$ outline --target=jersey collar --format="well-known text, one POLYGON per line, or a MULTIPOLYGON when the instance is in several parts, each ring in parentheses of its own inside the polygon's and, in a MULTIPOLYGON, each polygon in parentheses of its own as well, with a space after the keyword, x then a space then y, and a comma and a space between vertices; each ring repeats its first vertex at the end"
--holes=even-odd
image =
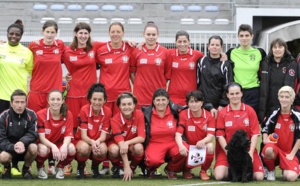
MULTIPOLYGON (((193 50, 189 47, 188 46, 188 50, 187 54, 191 56, 193 55, 193 50)), ((177 48, 176 51, 176 56, 184 55, 186 54, 179 54, 179 50, 177 48)))
MULTIPOLYGON (((187 112, 188 118, 189 119, 193 117, 194 117, 191 112, 190 109, 190 107, 187 112)), ((204 109, 202 109, 202 113, 200 117, 207 118, 206 111, 205 113, 204 109)))
MULTIPOLYGON (((126 49, 126 43, 122 41, 122 45, 121 46, 118 50, 120 50, 125 51, 126 49)), ((112 50, 113 50, 113 49, 110 44, 111 42, 110 40, 109 43, 108 41, 106 45, 109 52, 112 50)))
MULTIPOLYGON (((89 113, 89 117, 90 117, 94 116, 94 113, 91 105, 90 104, 89 113)), ((104 115, 103 107, 101 107, 100 113, 103 117, 104 115)))
MULTIPOLYGON (((50 112, 50 108, 48 107, 47 111, 46 120, 49 121, 50 121, 51 113, 50 112)), ((64 116, 63 120, 66 121, 66 118, 64 116)))
MULTIPOLYGON (((242 103, 240 109, 238 110, 244 110, 242 111, 246 110, 246 107, 244 103, 242 103)), ((233 111, 232 110, 232 109, 230 105, 230 103, 227 107, 227 112, 233 111)))
MULTIPOLYGON (((158 51, 160 47, 159 43, 157 41, 156 45, 155 49, 154 47, 155 52, 159 52, 158 51)), ((144 52, 148 52, 149 50, 144 44, 143 48, 142 48, 144 52)))

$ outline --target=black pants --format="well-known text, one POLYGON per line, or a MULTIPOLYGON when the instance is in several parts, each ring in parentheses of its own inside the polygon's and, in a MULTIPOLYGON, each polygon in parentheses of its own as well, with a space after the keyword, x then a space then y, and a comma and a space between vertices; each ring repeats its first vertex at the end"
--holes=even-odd
POLYGON ((258 114, 259 106, 260 89, 259 87, 255 87, 257 88, 243 89, 243 95, 242 99, 244 103, 249 105, 255 110, 256 114, 258 114))

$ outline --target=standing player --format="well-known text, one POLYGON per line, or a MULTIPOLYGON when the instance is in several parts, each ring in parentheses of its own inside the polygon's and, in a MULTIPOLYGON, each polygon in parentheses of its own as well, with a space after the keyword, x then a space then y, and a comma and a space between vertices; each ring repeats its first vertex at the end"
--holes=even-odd
POLYGON ((177 49, 172 49, 170 50, 172 61, 170 84, 168 90, 169 95, 170 93, 170 99, 174 102, 182 106, 186 104, 185 97, 189 91, 197 90, 197 74, 196 76, 197 68, 197 63, 199 59, 203 57, 203 55, 200 51, 194 50, 190 47, 190 40, 189 35, 186 31, 182 30, 177 32, 175 38, 177 49))
POLYGON ((291 181, 296 181, 298 177, 299 173, 299 157, 298 153, 300 145, 300 112, 292 108, 293 102, 295 98, 295 94, 294 89, 288 86, 284 86, 278 90, 278 98, 280 103, 280 107, 273 111, 267 119, 264 126, 265 126, 262 130, 264 147, 262 150, 262 154, 263 160, 268 170, 267 180, 275 181, 275 166, 279 164, 281 169, 283 170, 282 175, 284 180, 291 181), (279 137, 277 143, 270 141, 268 136, 273 133, 277 133, 279 137))
MULTIPOLYGON (((116 169, 115 170, 113 176, 115 178, 119 177, 120 165, 120 160, 122 160, 124 164, 124 172, 123 181, 130 181, 134 171, 139 164, 143 160, 144 154, 144 149, 142 144, 145 139, 145 125, 144 116, 141 110, 134 109, 137 103, 137 99, 131 92, 125 92, 120 94, 117 100, 117 104, 121 110, 111 119, 112 134, 114 138, 114 141, 109 142, 108 147, 109 158, 116 169), (130 159, 132 161, 129 163, 130 159), (121 155, 121 159, 119 158, 121 155)), ((110 131, 106 131, 107 133, 110 131)))
POLYGON ((167 89, 167 82, 169 81, 171 73, 171 59, 168 50, 164 47, 158 44, 157 41, 159 34, 157 25, 153 22, 148 22, 144 29, 143 35, 145 39, 145 45, 141 48, 143 50, 135 49, 132 55, 131 62, 131 80, 133 83, 133 92, 139 101, 137 108, 141 108, 143 106, 147 106, 151 105, 152 94, 155 90, 159 88, 163 88, 167 89))
POLYGON ((72 128, 73 124, 73 117, 67 106, 64 102, 62 94, 59 90, 54 90, 49 93, 48 97, 48 101, 49 107, 41 110, 37 113, 38 119, 38 131, 39 135, 38 154, 36 159, 38 172, 38 178, 43 179, 49 178, 44 169, 44 162, 50 155, 54 160, 58 161, 57 168, 56 179, 64 179, 63 167, 68 164, 74 159, 76 151, 75 146, 70 142, 73 137, 73 132, 72 128))
POLYGON ((208 42, 208 46, 209 54, 201 59, 198 64, 198 87, 205 97, 204 108, 210 111, 213 117, 216 119, 219 111, 223 109, 228 104, 228 100, 226 97, 224 88, 228 83, 233 81, 232 65, 230 61, 224 60, 221 59, 222 55, 222 49, 223 41, 220 36, 214 35, 209 38, 208 42))
POLYGON ((225 88, 226 94, 229 100, 229 104, 219 112, 217 120, 216 129, 217 144, 216 145, 216 160, 214 172, 215 178, 217 180, 222 180, 227 178, 229 165, 227 159, 227 151, 225 148, 227 144, 231 139, 233 134, 238 130, 244 130, 248 135, 248 137, 251 141, 250 147, 248 152, 252 159, 253 165, 253 180, 263 180, 264 176, 264 171, 262 163, 256 148, 260 131, 257 116, 253 108, 246 104, 242 102, 242 98, 243 94, 241 85, 234 82, 230 82, 225 88))
MULTIPOLYGON (((210 178, 206 171, 209 169, 214 158, 214 146, 212 142, 215 135, 215 120, 209 112, 202 108, 204 100, 203 94, 197 90, 188 93, 186 97, 186 103, 189 108, 184 110, 180 113, 180 118, 176 134, 176 140, 181 156, 188 156, 188 149, 182 142, 182 136, 185 136, 189 145, 195 145, 199 149, 206 148, 206 158, 205 162, 201 167, 201 171, 199 172, 199 176, 201 180, 209 180, 210 178)), ((186 178, 192 178, 190 171, 190 169, 186 167, 184 172, 186 178)))
POLYGON ((13 92, 17 89, 21 89, 25 92, 27 92, 28 72, 31 76, 33 65, 33 57, 31 51, 20 43, 24 30, 22 20, 16 20, 16 22, 7 28, 7 38, 8 42, 0 45, 0 89, 0 113, 9 108, 10 104, 10 97, 13 92))
POLYGON ((111 41, 97 50, 97 62, 100 66, 100 83, 104 84, 107 92, 108 97, 106 105, 112 110, 113 115, 117 113, 118 109, 116 102, 118 95, 126 91, 131 91, 130 82, 130 58, 133 48, 126 43, 122 41, 124 34, 124 26, 119 22, 113 22, 109 27, 109 33, 111 41))
POLYGON ((80 123, 77 132, 75 136, 76 141, 75 142, 77 151, 76 158, 78 165, 78 173, 77 178, 85 178, 84 169, 85 163, 89 158, 92 159, 92 170, 94 178, 100 178, 101 176, 98 169, 100 163, 105 159, 107 152, 107 147, 105 143, 106 139, 105 137, 100 138, 101 130, 109 131, 110 124, 109 123, 111 116, 111 112, 104 104, 107 98, 107 95, 103 84, 98 83, 92 85, 88 91, 87 95, 87 99, 89 103, 81 108, 79 115, 79 119, 80 123))
POLYGON ((260 87, 259 80, 259 71, 260 65, 266 54, 264 50, 260 48, 256 48, 251 46, 252 41, 253 37, 253 31, 250 25, 243 24, 239 26, 238 33, 238 37, 241 45, 236 48, 232 48, 227 51, 227 55, 229 60, 233 62, 234 81, 240 84, 243 88, 243 98, 244 102, 252 107, 257 113, 259 108, 258 109, 259 103, 259 85, 260 87))
POLYGON ((32 52, 34 56, 34 65, 32 73, 32 78, 30 82, 30 91, 28 97, 28 107, 36 112, 47 107, 48 105, 47 97, 50 91, 56 89, 62 91, 62 76, 61 57, 64 50, 64 44, 62 40, 55 39, 58 29, 57 22, 50 20, 45 22, 42 28, 42 32, 44 37, 38 41, 32 41, 28 47, 32 52))

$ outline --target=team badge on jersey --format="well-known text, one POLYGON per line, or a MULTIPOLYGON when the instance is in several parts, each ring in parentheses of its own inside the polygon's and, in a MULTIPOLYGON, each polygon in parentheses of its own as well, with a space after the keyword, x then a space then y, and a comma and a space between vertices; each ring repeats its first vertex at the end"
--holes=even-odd
POLYGON ((147 59, 146 58, 142 58, 140 61, 140 64, 147 64, 147 59))
POLYGON ((174 121, 169 121, 166 123, 169 128, 173 128, 174 127, 173 122, 174 121))
POLYGON ((93 129, 93 125, 89 123, 88 124, 88 129, 91 130, 93 129))
POLYGON ((158 66, 160 66, 162 62, 162 59, 160 58, 156 58, 155 60, 155 64, 158 66))
POLYGON ((295 124, 290 124, 290 126, 289 127, 292 132, 293 132, 295 128, 295 124))
POLYGON ((131 131, 132 133, 136 133, 137 131, 137 127, 136 126, 132 126, 131 131))
POLYGON ((66 126, 63 126, 61 130, 61 134, 64 134, 66 129, 66 126))
POLYGON ((231 127, 232 125, 232 121, 226 121, 225 123, 225 127, 231 127))
POLYGON ((178 68, 179 64, 178 62, 172 62, 172 67, 174 68, 178 68))
POLYGON ((128 62, 128 55, 127 57, 126 55, 122 57, 123 62, 126 63, 128 62))
POLYGON ((109 59, 105 59, 105 64, 112 64, 112 59, 110 57, 109 59))
POLYGON ((24 58, 20 59, 20 64, 24 64, 24 59, 22 59, 24 58))
POLYGON ((59 54, 59 49, 56 49, 52 52, 55 54, 59 54))
POLYGON ((276 123, 276 124, 275 128, 278 129, 282 128, 281 127, 281 124, 280 123, 276 123))
POLYGON ((36 55, 43 55, 43 50, 37 50, 36 53, 36 55))
POLYGON ((188 131, 194 132, 196 130, 195 127, 196 126, 188 126, 188 131))
POLYGON ((207 124, 206 124, 201 128, 205 131, 207 131, 207 124))
POLYGON ((192 71, 195 67, 195 63, 194 62, 190 62, 189 65, 190 69, 192 69, 192 71))
POLYGON ((90 58, 94 58, 94 51, 92 51, 88 53, 88 55, 90 58))
POLYGON ((250 54, 249 58, 251 61, 255 61, 255 59, 256 59, 254 54, 250 54))
POLYGON ((292 76, 296 75, 295 74, 295 73, 294 69, 290 69, 289 71, 289 75, 292 76))
POLYGON ((45 134, 51 134, 51 129, 45 129, 45 134))
POLYGON ((247 118, 245 118, 243 122, 245 125, 245 126, 249 126, 249 119, 247 118))
POLYGON ((72 61, 77 61, 77 56, 70 56, 69 59, 72 63, 72 61))

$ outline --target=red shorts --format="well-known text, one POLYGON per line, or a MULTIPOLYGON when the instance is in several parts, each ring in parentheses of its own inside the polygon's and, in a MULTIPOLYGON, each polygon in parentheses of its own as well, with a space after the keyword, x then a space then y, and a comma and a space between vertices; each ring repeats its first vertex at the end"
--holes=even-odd
POLYGON ((298 175, 300 172, 299 167, 299 163, 298 159, 296 155, 294 156, 293 160, 288 160, 286 157, 287 153, 283 151, 275 144, 271 143, 267 143, 264 147, 262 151, 262 156, 265 157, 265 154, 266 148, 271 147, 273 148, 275 156, 275 166, 279 165, 280 169, 284 170, 288 170, 295 171, 298 175))
POLYGON ((41 93, 29 92, 28 96, 27 107, 35 112, 38 112, 40 110, 48 107, 48 93, 41 93))
POLYGON ((112 101, 114 102, 106 102, 105 105, 106 107, 107 105, 108 109, 109 107, 112 112, 113 117, 119 110, 119 108, 116 103, 116 101, 112 101))
MULTIPOLYGON (((223 150, 224 149, 216 149, 216 161, 214 167, 215 169, 218 166, 224 166, 229 167, 229 165, 226 154, 225 153, 223 150)), ((263 165, 259 155, 256 149, 255 150, 253 154, 253 172, 264 172, 263 165)))
POLYGON ((77 128, 79 124, 79 122, 77 118, 78 118, 79 113, 81 109, 84 105, 88 104, 88 102, 86 98, 85 97, 75 98, 71 98, 67 97, 66 99, 66 103, 68 106, 68 108, 72 114, 74 119, 73 118, 74 125, 73 123, 73 128, 77 128))

